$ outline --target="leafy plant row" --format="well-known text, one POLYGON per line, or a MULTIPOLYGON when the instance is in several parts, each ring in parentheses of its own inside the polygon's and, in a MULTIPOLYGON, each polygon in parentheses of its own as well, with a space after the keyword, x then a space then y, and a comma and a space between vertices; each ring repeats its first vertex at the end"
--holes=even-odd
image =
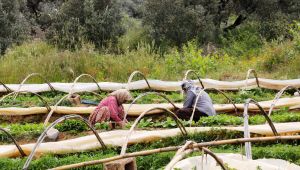
MULTIPOLYGON (((45 155, 35 160, 33 160, 30 166, 31 169, 46 169, 62 165, 81 162, 84 161, 100 159, 110 157, 120 153, 120 148, 109 148, 106 150, 100 150, 88 152, 60 155, 45 155)), ((196 133, 188 135, 188 137, 184 137, 180 136, 169 138, 154 142, 139 144, 129 146, 127 151, 128 153, 138 151, 159 148, 168 146, 183 145, 186 140, 192 140, 198 142, 202 142, 215 140, 236 138, 242 136, 242 133, 238 132, 230 132, 222 130, 215 130, 215 131, 196 133)), ((252 144, 252 150, 254 159, 261 158, 274 158, 287 160, 300 165, 300 148, 297 141, 293 141, 288 144, 284 143, 277 144, 273 142, 269 143, 252 144)), ((138 169, 144 169, 155 170, 164 167, 172 158, 176 152, 166 152, 164 153, 154 154, 137 158, 137 163, 138 169)), ((26 158, 18 158, 14 159, 4 158, 0 158, 1 169, 11 170, 14 169, 20 169, 25 162, 26 158)), ((223 145, 216 147, 209 148, 216 153, 241 153, 241 145, 223 145)), ((102 169, 102 165, 79 168, 81 169, 96 169, 94 168, 102 169)))
MULTIPOLYGON (((252 90, 232 92, 225 92, 228 97, 232 99, 236 103, 244 103, 246 99, 251 98, 255 100, 260 101, 272 100, 275 96, 276 92, 272 90, 262 89, 252 89, 252 90)), ((13 106, 18 107, 24 107, 41 106, 45 105, 39 100, 39 98, 30 94, 20 94, 15 100, 13 96, 6 99, 0 103, 0 107, 11 107, 13 106)), ((54 105, 66 94, 59 92, 45 92, 40 94, 49 105, 54 105)), ((138 100, 137 103, 142 103, 146 104, 153 103, 162 103, 167 102, 159 96, 155 95, 148 95, 138 100)), ((81 99, 90 100, 98 102, 109 94, 106 92, 99 93, 100 97, 94 95, 90 93, 83 93, 79 95, 81 95, 81 99)), ((208 91, 214 103, 230 103, 222 94, 212 91, 208 91)), ((176 102, 183 102, 183 96, 178 92, 160 92, 167 96, 171 101, 176 102)), ((136 97, 142 93, 142 91, 131 91, 133 97, 136 97)), ((71 104, 68 100, 64 100, 60 105, 71 106, 71 104)), ((290 97, 293 93, 293 91, 289 91, 282 96, 284 97, 290 97)))
MULTIPOLYGON (((10 132, 16 139, 25 139, 29 140, 36 139, 42 132, 44 128, 42 124, 26 123, 28 124, 2 124, 2 127, 6 127, 10 132)), ((209 117, 203 117, 197 122, 192 122, 192 126, 207 126, 211 127, 218 126, 235 126, 243 124, 243 118, 241 117, 223 114, 209 117)), ((168 117, 166 118, 162 117, 157 119, 149 118, 144 118, 139 122, 138 127, 143 129, 162 128, 173 128, 177 127, 177 126, 174 120, 168 117)), ((83 132, 89 130, 86 124, 81 121, 77 120, 66 120, 55 127, 61 132, 65 132, 71 135, 75 135, 80 132, 83 132)), ((277 112, 272 115, 271 116, 272 121, 277 123, 282 122, 300 122, 300 113, 296 112, 292 112, 280 111, 282 112, 277 112)), ((263 124, 266 122, 265 118, 261 115, 253 115, 255 116, 250 116, 249 121, 250 125, 263 124)), ((98 130, 107 130, 109 127, 107 122, 102 123, 97 123, 94 127, 98 130)), ((6 134, 0 132, 0 141, 7 142, 8 138, 6 134)), ((189 126, 189 121, 182 121, 184 126, 189 126)), ((131 120, 126 127, 128 130, 133 123, 131 120)))

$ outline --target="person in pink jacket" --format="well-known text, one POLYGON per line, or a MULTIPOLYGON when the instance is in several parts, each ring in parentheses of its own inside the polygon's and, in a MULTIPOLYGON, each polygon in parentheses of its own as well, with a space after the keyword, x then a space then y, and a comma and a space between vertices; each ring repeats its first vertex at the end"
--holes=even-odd
POLYGON ((89 117, 89 122, 93 125, 106 121, 110 121, 114 122, 119 126, 122 128, 124 127, 127 121, 123 121, 124 115, 124 109, 122 105, 123 104, 132 99, 132 97, 129 91, 125 89, 121 89, 113 92, 107 97, 103 99, 89 117))

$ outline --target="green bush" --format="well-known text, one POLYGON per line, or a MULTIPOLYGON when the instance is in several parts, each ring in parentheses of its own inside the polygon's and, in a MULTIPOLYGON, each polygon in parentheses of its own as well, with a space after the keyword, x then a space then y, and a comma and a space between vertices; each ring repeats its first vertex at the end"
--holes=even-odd
POLYGON ((145 3, 145 13, 143 18, 143 22, 150 27, 150 34, 154 40, 158 43, 162 43, 163 42, 178 46, 179 48, 183 44, 197 37, 204 29, 204 16, 202 11, 191 6, 187 6, 183 0, 146 0, 145 3))
POLYGON ((292 39, 292 40, 281 41, 279 40, 275 40, 272 42, 264 45, 264 51, 256 57, 259 59, 258 65, 259 69, 266 72, 272 73, 273 76, 286 78, 287 77, 295 78, 299 78, 299 75, 293 73, 300 71, 300 69, 298 66, 300 63, 300 52, 299 48, 300 36, 299 29, 300 31, 299 22, 295 22, 289 27, 289 31, 286 31, 292 39), (286 71, 281 71, 279 70, 284 70, 286 71))
POLYGON ((223 34, 220 38, 220 42, 223 48, 220 50, 222 50, 226 53, 231 56, 238 57, 239 59, 242 57, 251 57, 259 53, 263 45, 264 41, 261 36, 257 30, 257 24, 253 23, 249 23, 245 25, 235 29, 223 34))
POLYGON ((117 46, 121 52, 129 51, 138 49, 140 45, 144 45, 150 42, 152 42, 147 34, 147 30, 144 26, 143 28, 141 21, 138 19, 132 18, 127 15, 125 15, 124 17, 123 15, 122 24, 123 26, 126 30, 125 34, 120 37, 119 37, 117 46))
POLYGON ((229 56, 225 55, 221 56, 218 54, 213 54, 205 56, 203 53, 202 49, 198 47, 196 41, 191 41, 187 43, 187 44, 183 46, 181 51, 177 50, 173 50, 171 53, 166 55, 165 57, 166 67, 165 65, 166 72, 172 73, 175 74, 182 74, 183 76, 184 71, 191 69, 195 70, 201 75, 205 75, 209 73, 209 72, 213 72, 217 70, 217 69, 220 65, 222 62, 222 66, 225 66, 230 64, 230 62, 231 58, 229 56))
POLYGON ((294 21, 293 25, 292 23, 289 30, 289 34, 292 36, 294 45, 296 50, 298 50, 299 53, 300 49, 300 22, 298 22, 294 21))
POLYGON ((115 3, 111 0, 85 0, 84 5, 84 12, 85 22, 84 26, 85 30, 84 29, 84 34, 88 41, 93 42, 97 48, 108 45, 110 43, 116 44, 118 37, 124 33, 124 29, 121 23, 122 17, 120 11, 120 7, 115 3))
POLYGON ((19 44, 28 38, 30 29, 29 28, 29 23, 26 19, 23 13, 20 12, 21 4, 22 3, 17 0, 0 0, 0 54, 3 54, 7 48, 11 46, 13 44, 19 44))
POLYGON ((62 48, 75 49, 81 48, 84 42, 91 42, 98 48, 106 46, 110 43, 116 43, 117 37, 123 34, 123 29, 121 23, 121 16, 119 7, 113 2, 104 0, 72 0, 64 2, 55 16, 53 23, 49 28, 46 36, 49 41, 50 42, 62 48))
POLYGON ((258 27, 257 28, 259 31, 262 37, 269 41, 272 40, 281 39, 288 36, 289 16, 284 14, 280 12, 276 12, 271 15, 266 14, 270 17, 268 18, 264 18, 262 17, 258 27))
MULTIPOLYGON (((285 42, 280 44, 274 43, 271 46, 270 42, 262 47, 263 51, 256 56, 249 59, 236 59, 227 55, 218 52, 210 55, 203 55, 202 50, 194 40, 183 46, 181 50, 173 49, 167 52, 162 56, 155 49, 155 44, 139 44, 135 50, 125 50, 120 54, 106 54, 97 52, 94 46, 90 44, 84 44, 80 50, 72 51, 60 51, 53 46, 49 45, 42 41, 33 41, 13 48, 0 58, 2 69, 0 73, 0 80, 6 83, 19 83, 29 74, 35 72, 41 73, 51 82, 71 82, 77 76, 83 73, 87 73, 92 75, 99 81, 107 81, 126 82, 128 77, 133 71, 138 70, 144 73, 148 78, 164 80, 182 80, 185 70, 192 69, 200 73, 201 78, 209 78, 223 80, 233 80, 244 79, 247 71, 250 67, 257 70, 259 77, 270 78, 281 78, 286 79, 299 77, 295 73, 300 71, 299 62, 299 51, 296 47, 296 39, 294 40, 285 42)), ((33 79, 28 83, 44 83, 39 79, 33 79)), ((191 76, 189 78, 197 78, 191 76)), ((124 47, 126 48, 126 42, 124 47)))
POLYGON ((294 43, 291 41, 284 42, 282 43, 277 41, 273 41, 275 42, 265 45, 264 51, 260 54, 259 53, 258 58, 260 58, 260 62, 258 62, 258 66, 259 66, 261 70, 271 73, 276 75, 276 71, 278 74, 282 76, 283 75, 295 78, 299 75, 293 73, 298 72, 299 68, 300 67, 298 67, 300 55, 299 51, 295 48, 294 43), (287 70, 284 72, 278 72, 281 70, 287 70))

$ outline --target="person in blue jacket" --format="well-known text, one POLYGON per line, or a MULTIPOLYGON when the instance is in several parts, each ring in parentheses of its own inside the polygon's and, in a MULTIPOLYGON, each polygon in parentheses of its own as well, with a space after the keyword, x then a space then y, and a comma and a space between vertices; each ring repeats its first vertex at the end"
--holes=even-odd
POLYGON ((213 106, 212 100, 209 96, 202 88, 195 86, 191 80, 187 80, 189 81, 184 81, 181 86, 183 91, 184 91, 185 98, 183 106, 183 108, 179 109, 176 111, 176 115, 181 119, 186 120, 190 120, 190 118, 192 114, 194 106, 196 105, 195 113, 194 114, 193 119, 194 121, 198 121, 201 117, 206 116, 215 116, 216 112, 213 106), (196 104, 195 102, 197 97, 200 92, 201 91, 202 91, 200 95, 198 100, 196 104))

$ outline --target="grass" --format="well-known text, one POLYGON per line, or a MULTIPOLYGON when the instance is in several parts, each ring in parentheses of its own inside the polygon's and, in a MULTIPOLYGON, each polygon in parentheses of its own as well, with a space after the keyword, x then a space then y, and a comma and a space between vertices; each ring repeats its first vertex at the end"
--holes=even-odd
MULTIPOLYGON (((170 49, 162 56, 154 51, 152 45, 142 44, 137 46, 139 47, 117 54, 101 52, 94 49, 93 45, 85 44, 81 49, 73 51, 62 51, 42 41, 33 40, 12 48, 8 50, 6 54, 0 57, 1 69, 0 76, 0 80, 5 83, 19 83, 29 74, 35 72, 41 73, 51 82, 69 82, 73 81, 75 77, 83 73, 87 73, 92 75, 99 81, 107 81, 126 82, 128 77, 134 70, 138 70, 144 73, 148 78, 166 80, 182 80, 185 71, 189 69, 195 70, 201 74, 201 77, 223 80, 237 80, 245 79, 247 70, 251 68, 257 70, 259 77, 279 79, 298 78, 300 76, 294 73, 299 72, 299 59, 300 55, 298 45, 299 39, 291 41, 287 40, 285 42, 275 41, 270 43, 264 42, 259 49, 255 48, 249 51, 243 49, 248 48, 249 43, 244 44, 240 42, 236 43, 234 48, 229 47, 225 50, 219 49, 214 53, 207 56, 203 56, 203 50, 197 46, 196 42, 189 42, 181 50, 175 49, 170 49), (239 54, 232 53, 229 51, 235 51, 239 54)), ((43 83, 39 78, 33 78, 27 83, 43 83)), ((249 41, 247 39, 242 41, 249 41)))

